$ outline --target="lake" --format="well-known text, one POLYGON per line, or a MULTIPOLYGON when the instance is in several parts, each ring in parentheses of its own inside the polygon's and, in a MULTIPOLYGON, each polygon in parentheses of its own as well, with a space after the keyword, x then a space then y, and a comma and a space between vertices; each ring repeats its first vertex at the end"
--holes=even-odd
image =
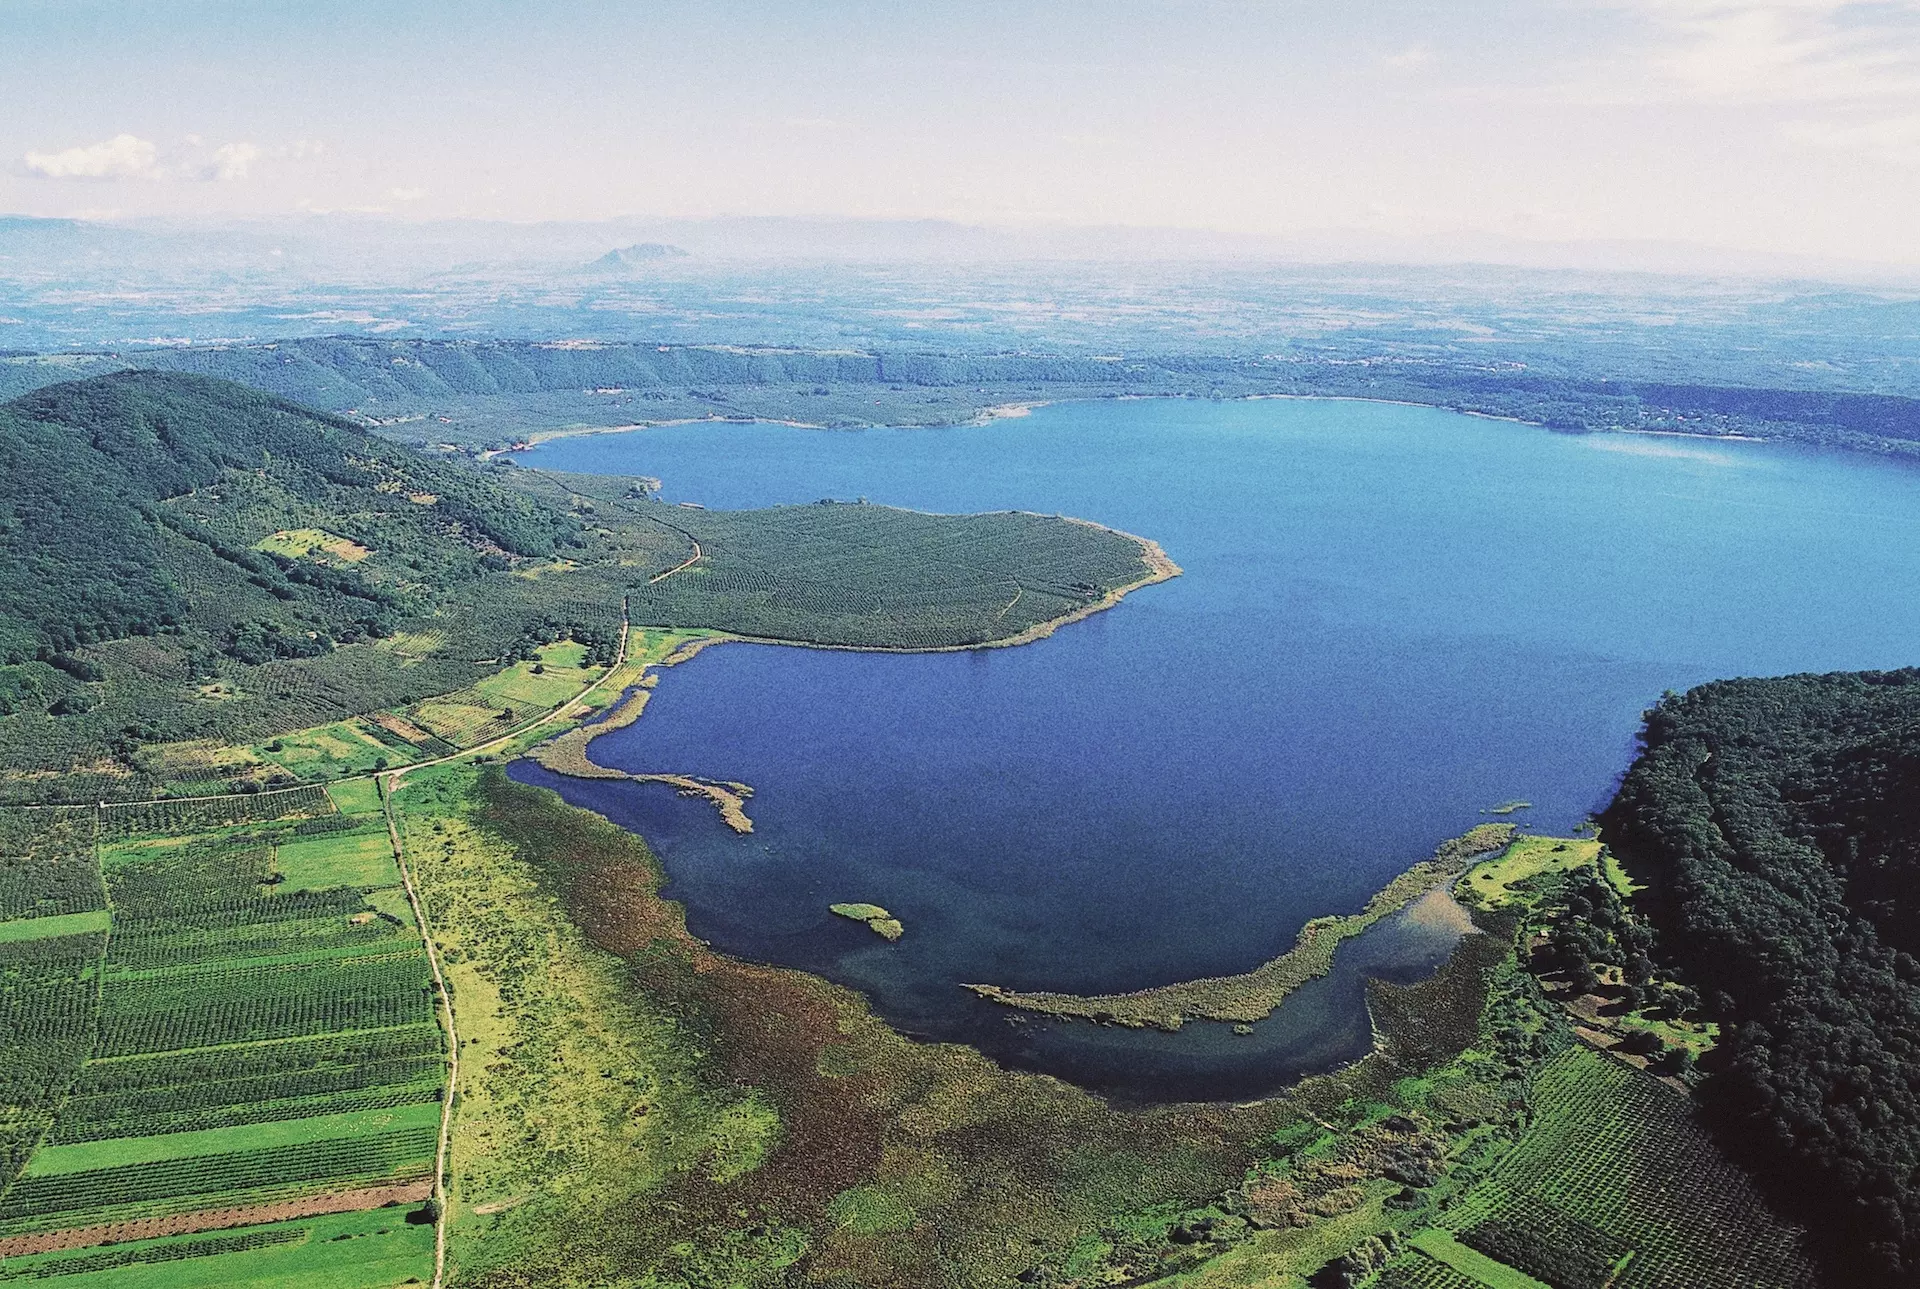
POLYGON ((1534 803, 1514 820, 1543 831, 1570 830, 1605 803, 1631 757, 1642 711, 1662 693, 1715 677, 1920 663, 1920 471, 1878 459, 1765 444, 1637 435, 1575 435, 1423 408, 1363 401, 1142 401, 1063 404, 974 427, 845 431, 708 423, 555 440, 520 457, 529 466, 660 477, 666 498, 734 508, 839 497, 951 512, 1016 508, 1081 516, 1157 540, 1186 572, 1035 645, 955 654, 862 654, 728 643, 666 673, 644 719, 593 744, 603 764, 749 782, 754 834, 732 835, 709 806, 655 785, 560 780, 524 762, 514 770, 643 834, 661 855, 694 931, 729 952, 815 971, 864 991, 881 1014, 910 1034, 973 1043, 1007 1064, 1048 1071, 1124 1099, 1252 1097, 1365 1052, 1364 978, 1416 979, 1444 957, 1450 933, 1396 918, 1343 947, 1332 976, 1303 988, 1249 1036, 1202 1022, 1169 1036, 1023 1018, 965 993, 959 982, 1102 993, 1248 969, 1285 950, 1308 917, 1357 910, 1378 886, 1506 800, 1534 803), (836 900, 883 904, 908 928, 896 944, 826 910, 836 900))

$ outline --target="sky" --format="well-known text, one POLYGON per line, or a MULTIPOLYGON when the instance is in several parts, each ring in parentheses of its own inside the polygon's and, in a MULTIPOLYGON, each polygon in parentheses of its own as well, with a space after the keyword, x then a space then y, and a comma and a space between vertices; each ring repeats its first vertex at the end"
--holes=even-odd
POLYGON ((1436 0, 887 0, 653 0, 649 3, 209 0, 0 0, 0 212, 47 216, 212 218, 371 210, 401 218, 602 219, 623 216, 787 215, 949 219, 988 224, 1177 227, 1284 236, 1344 228, 1415 237, 1471 232, 1547 240, 1656 239, 1759 251, 1920 265, 1920 0, 1436 0))

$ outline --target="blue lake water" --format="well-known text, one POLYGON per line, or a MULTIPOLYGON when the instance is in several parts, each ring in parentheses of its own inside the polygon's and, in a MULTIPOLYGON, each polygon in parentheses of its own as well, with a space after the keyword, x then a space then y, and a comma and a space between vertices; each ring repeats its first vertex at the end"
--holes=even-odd
POLYGON ((1665 690, 1732 675, 1920 663, 1920 471, 1870 458, 1755 444, 1620 435, 1575 436, 1422 408, 1356 401, 1070 403, 978 427, 828 432, 767 425, 702 424, 557 440, 521 458, 544 468, 658 476, 667 498, 729 508, 851 497, 945 512, 1016 508, 1077 515, 1157 539, 1186 573, 1026 648, 932 655, 855 654, 729 643, 666 673, 644 720, 594 743, 595 759, 632 770, 682 772, 752 783, 753 835, 733 836, 708 806, 654 786, 562 781, 524 763, 514 771, 639 831, 659 850, 694 931, 728 951, 817 971, 867 992, 880 1013, 912 1034, 974 1043, 999 1059, 1129 1098, 1252 1096, 1365 1051, 1364 977, 1415 978, 1444 956, 1448 934, 1396 919, 1343 948, 1333 976, 1302 989, 1249 1037, 1206 1023, 1166 1036, 1022 1019, 959 990, 958 981, 1100 993, 1247 969, 1285 950, 1309 916, 1357 909, 1377 886, 1506 799, 1535 803, 1516 819, 1544 831, 1570 829, 1605 802, 1630 758, 1641 712, 1665 690), (908 926, 896 945, 826 911, 830 901, 884 904, 908 926))

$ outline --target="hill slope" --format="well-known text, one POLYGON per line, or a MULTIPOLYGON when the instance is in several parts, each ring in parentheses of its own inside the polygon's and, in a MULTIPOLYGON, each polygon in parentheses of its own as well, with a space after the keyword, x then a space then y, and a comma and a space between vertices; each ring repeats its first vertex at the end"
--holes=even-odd
POLYGON ((1920 670, 1718 682, 1666 700, 1649 716, 1645 747, 1603 820, 1606 838, 1653 887, 1644 902, 1662 931, 1659 953, 1698 985, 1725 1031, 1702 1096, 1725 1146, 1752 1168, 1783 1208, 1807 1221, 1843 1284, 1908 1285, 1920 1271, 1920 970, 1920 817, 1920 670))
MULTIPOLYGON (((199 594, 220 594, 219 581, 253 583, 284 601, 324 614, 343 595, 383 607, 393 601, 351 569, 291 579, 292 558, 243 554, 229 543, 242 525, 218 522, 199 490, 247 478, 245 511, 324 514, 332 531, 364 547, 404 547, 414 558, 427 549, 441 564, 470 552, 546 556, 578 525, 473 471, 393 445, 350 423, 226 382, 189 375, 130 372, 36 390, 0 408, 0 447, 12 463, 7 492, 0 500, 0 661, 13 662, 84 643, 177 627, 190 610, 179 566, 164 550, 175 539, 201 543, 221 558, 201 567, 219 576, 199 594)), ((235 501, 237 488, 213 500, 235 501)))
POLYGON ((396 445, 349 423, 225 381, 180 373, 126 372, 48 387, 0 406, 0 449, 11 470, 0 512, 0 801, 114 799, 162 792, 171 777, 152 745, 241 743, 366 712, 393 711, 465 687, 556 640, 583 643, 589 667, 612 658, 626 599, 636 625, 704 627, 794 642, 892 648, 965 647, 1009 638, 1093 607, 1149 573, 1140 541, 1086 524, 1032 515, 936 516, 869 506, 813 506, 701 513, 650 501, 640 480, 574 479, 396 445))

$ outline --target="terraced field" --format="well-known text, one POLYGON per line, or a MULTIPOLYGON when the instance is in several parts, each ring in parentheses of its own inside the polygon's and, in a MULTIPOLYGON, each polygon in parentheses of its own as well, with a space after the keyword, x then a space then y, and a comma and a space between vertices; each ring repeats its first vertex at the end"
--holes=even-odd
POLYGON ((442 1111, 446 1057, 424 945, 403 894, 377 792, 366 781, 342 785, 337 799, 320 788, 151 805, 11 812, 0 819, 0 1149, 0 1283, 52 1281, 62 1286, 114 1285, 313 1284, 350 1289, 432 1278, 433 1221, 417 1204, 428 1195, 442 1111))
POLYGON ((1751 1182, 1715 1150, 1684 1095, 1610 1056, 1580 1045, 1561 1054, 1538 1070, 1532 1086, 1536 1117, 1531 1129, 1486 1182, 1448 1215, 1447 1223, 1465 1244, 1568 1289, 1740 1289, 1760 1285, 1811 1285, 1814 1279, 1795 1238, 1774 1219, 1751 1182))
MULTIPOLYGON (((1800 1233, 1771 1212, 1752 1182, 1718 1150, 1695 1114, 1692 1098, 1665 1080, 1568 1034, 1551 1053, 1536 1054, 1527 1064, 1523 1100, 1528 1109, 1511 1146, 1412 1236, 1369 1284, 1369 1289, 1535 1289, 1811 1289, 1817 1282, 1800 1233)), ((1631 889, 1595 840, 1522 837, 1501 856, 1478 866, 1464 881, 1465 897, 1482 908, 1499 908, 1524 916, 1520 944, 1557 916, 1574 880, 1631 889)))

